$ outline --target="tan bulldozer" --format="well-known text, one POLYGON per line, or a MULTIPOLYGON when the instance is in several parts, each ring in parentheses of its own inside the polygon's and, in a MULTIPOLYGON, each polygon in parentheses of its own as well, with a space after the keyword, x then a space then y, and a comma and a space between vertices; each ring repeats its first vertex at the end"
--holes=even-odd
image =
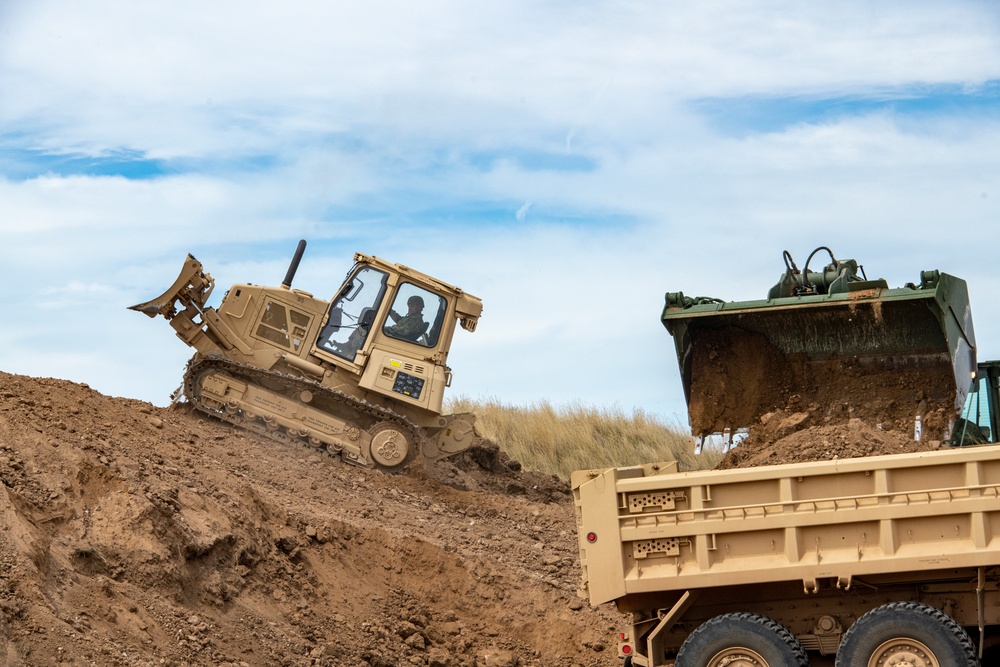
POLYGON ((151 317, 162 315, 173 327, 178 337, 197 351, 187 366, 181 392, 190 404, 202 412, 281 441, 303 443, 326 450, 353 464, 394 472, 401 470, 419 454, 433 461, 462 452, 476 442, 475 417, 471 413, 443 414, 443 396, 453 377, 446 360, 457 325, 474 332, 483 307, 481 299, 406 266, 358 253, 343 283, 329 302, 290 286, 307 243, 300 240, 282 285, 274 288, 239 283, 231 287, 217 309, 206 305, 215 283, 196 258, 189 254, 177 279, 159 298, 130 307, 151 317))

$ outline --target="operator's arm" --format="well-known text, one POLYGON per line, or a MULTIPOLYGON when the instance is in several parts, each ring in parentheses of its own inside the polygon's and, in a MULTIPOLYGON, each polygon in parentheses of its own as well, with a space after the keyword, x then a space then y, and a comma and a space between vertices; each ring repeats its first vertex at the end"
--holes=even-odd
POLYGON ((396 324, 386 327, 385 331, 395 336, 412 340, 421 333, 425 325, 420 315, 408 315, 401 318, 396 324))

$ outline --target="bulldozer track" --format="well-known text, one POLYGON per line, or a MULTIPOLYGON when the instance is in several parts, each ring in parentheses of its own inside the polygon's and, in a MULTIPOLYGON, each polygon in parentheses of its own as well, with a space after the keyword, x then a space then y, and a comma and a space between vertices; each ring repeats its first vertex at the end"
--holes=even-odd
POLYGON ((398 469, 402 469, 421 451, 422 437, 416 426, 402 415, 384 407, 375 405, 301 377, 254 367, 219 356, 195 357, 188 362, 184 377, 184 395, 197 410, 273 441, 285 444, 302 445, 314 449, 325 449, 331 455, 342 459, 340 450, 329 447, 322 443, 312 444, 308 436, 288 433, 284 427, 273 427, 261 421, 262 415, 247 418, 241 410, 233 413, 205 402, 200 395, 200 379, 211 372, 223 372, 235 378, 293 398, 305 391, 313 393, 312 403, 337 405, 340 409, 336 416, 347 420, 358 429, 366 431, 389 422, 401 430, 412 440, 414 452, 398 469))

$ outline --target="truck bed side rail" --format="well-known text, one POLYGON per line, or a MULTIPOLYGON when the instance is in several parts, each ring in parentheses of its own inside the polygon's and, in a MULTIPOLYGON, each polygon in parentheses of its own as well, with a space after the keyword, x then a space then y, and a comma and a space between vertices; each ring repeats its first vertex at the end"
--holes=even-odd
POLYGON ((1000 563, 1000 445, 964 449, 734 470, 667 473, 640 467, 577 472, 573 478, 583 575, 580 593, 594 605, 634 594, 692 590, 715 586, 801 580, 806 591, 816 590, 820 583, 849 588, 854 577, 880 573, 988 566, 1000 563))

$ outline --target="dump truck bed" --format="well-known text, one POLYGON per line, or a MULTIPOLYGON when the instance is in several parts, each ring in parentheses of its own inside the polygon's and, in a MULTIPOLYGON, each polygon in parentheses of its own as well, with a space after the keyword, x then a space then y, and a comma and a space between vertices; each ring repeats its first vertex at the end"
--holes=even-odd
POLYGON ((918 572, 921 579, 933 578, 933 571, 1000 564, 1000 446, 985 446, 961 449, 737 470, 655 473, 647 466, 575 472, 572 478, 583 572, 581 594, 595 604, 617 600, 620 607, 629 608, 629 599, 708 588, 799 581, 806 592, 827 585, 849 590, 855 579, 891 573, 897 578, 918 572))

